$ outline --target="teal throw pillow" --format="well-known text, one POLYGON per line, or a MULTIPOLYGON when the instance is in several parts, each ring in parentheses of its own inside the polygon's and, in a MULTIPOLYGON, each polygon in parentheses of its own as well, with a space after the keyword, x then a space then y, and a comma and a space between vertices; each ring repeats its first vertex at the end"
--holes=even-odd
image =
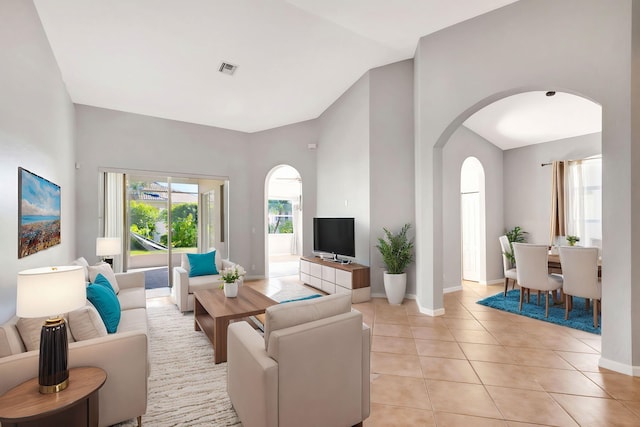
POLYGON ((113 287, 106 277, 99 273, 96 277, 93 283, 94 284, 106 287, 108 289, 115 294, 115 289, 114 291, 113 287))
POLYGON ((215 260, 216 250, 203 254, 194 254, 188 253, 187 255, 189 262, 190 266, 189 277, 193 277, 207 275, 215 275, 219 274, 215 264, 215 260))
MULTIPOLYGON (((118 327, 121 315, 121 307, 116 295, 111 288, 99 283, 91 283, 87 288, 87 299, 94 305, 106 327, 108 333, 115 333, 118 327)), ((98 277, 96 277, 96 282, 98 282, 98 277)))

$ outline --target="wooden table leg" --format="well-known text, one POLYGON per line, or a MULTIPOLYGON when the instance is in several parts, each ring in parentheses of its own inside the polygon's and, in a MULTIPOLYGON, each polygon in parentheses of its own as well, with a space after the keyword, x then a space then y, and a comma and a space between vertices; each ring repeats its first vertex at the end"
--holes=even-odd
POLYGON ((228 361, 227 360, 227 331, 229 324, 229 319, 214 318, 214 340, 212 341, 214 344, 214 363, 216 364, 228 361))

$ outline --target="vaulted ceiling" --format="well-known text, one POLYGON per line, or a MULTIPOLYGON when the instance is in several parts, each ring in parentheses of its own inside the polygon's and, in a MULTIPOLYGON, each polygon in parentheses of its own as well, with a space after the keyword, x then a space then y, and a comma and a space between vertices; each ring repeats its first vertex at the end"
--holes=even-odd
POLYGON ((114 1, 110 0, 34 0, 38 12, 72 101, 76 103, 247 132, 253 132, 316 118, 369 69, 413 57, 419 38, 423 36, 514 2, 510 0, 192 0, 185 1, 163 0, 114 1), (230 75, 218 72, 222 61, 237 65, 235 73, 230 75))

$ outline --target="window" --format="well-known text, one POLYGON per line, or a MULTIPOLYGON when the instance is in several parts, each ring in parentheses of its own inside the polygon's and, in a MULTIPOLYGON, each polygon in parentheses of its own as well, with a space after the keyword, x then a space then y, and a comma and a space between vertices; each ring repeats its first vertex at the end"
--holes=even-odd
POLYGON ((567 234, 579 236, 581 246, 594 246, 602 249, 602 159, 598 157, 575 161, 570 161, 568 165, 566 193, 567 197, 567 234))
POLYGON ((293 225, 292 204, 290 200, 276 200, 270 199, 268 202, 269 210, 268 208, 269 222, 269 234, 288 233, 293 233, 293 225))

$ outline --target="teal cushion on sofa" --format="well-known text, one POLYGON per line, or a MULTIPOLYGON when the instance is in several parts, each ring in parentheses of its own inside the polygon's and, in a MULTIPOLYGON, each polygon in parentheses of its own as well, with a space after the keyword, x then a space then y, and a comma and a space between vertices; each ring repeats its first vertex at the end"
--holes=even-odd
POLYGON ((106 280, 106 284, 101 282, 97 276, 96 278, 96 282, 89 284, 86 291, 87 293, 87 299, 94 305, 106 327, 108 333, 115 333, 118 327, 121 316, 121 309, 120 304, 115 293, 106 280))
POLYGON ((189 277, 193 277, 207 275, 215 275, 219 274, 215 262, 216 250, 203 254, 194 254, 188 253, 187 256, 190 264, 189 277))
POLYGON ((112 291, 115 295, 115 291, 113 287, 109 281, 106 277, 99 273, 96 277, 93 283, 94 284, 100 285, 105 287, 112 291))

